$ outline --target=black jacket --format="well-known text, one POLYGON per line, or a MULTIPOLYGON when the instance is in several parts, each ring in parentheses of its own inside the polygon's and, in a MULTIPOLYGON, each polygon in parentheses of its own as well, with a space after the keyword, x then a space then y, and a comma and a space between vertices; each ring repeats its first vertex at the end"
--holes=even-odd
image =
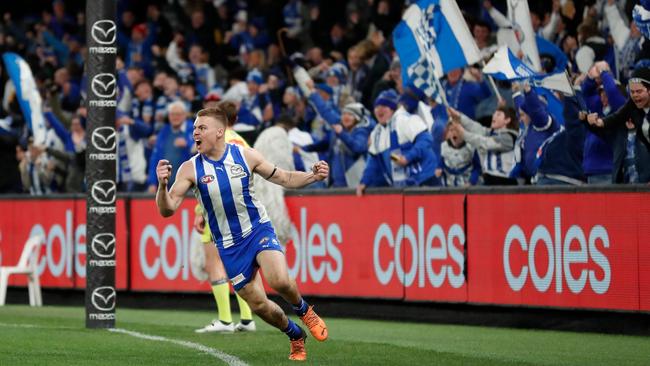
POLYGON ((642 134, 642 127, 645 117, 645 113, 643 109, 638 109, 630 98, 625 105, 613 114, 603 119, 605 126, 605 130, 598 131, 594 131, 606 137, 611 143, 613 154, 613 164, 612 179, 613 183, 623 183, 624 176, 623 174, 624 160, 626 155, 627 137, 628 132, 625 122, 630 118, 634 124, 636 129, 636 139, 635 148, 636 166, 639 177, 639 183, 645 183, 650 182, 650 141, 642 134))

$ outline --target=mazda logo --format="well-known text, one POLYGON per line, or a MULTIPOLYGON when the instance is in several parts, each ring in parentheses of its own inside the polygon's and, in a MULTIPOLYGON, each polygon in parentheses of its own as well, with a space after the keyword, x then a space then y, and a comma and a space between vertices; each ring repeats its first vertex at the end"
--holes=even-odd
POLYGON ((106 152, 109 151, 114 151, 116 144, 116 130, 112 127, 101 127, 94 129, 91 139, 93 145, 97 150, 106 152))
POLYGON ((94 253, 97 257, 104 258, 110 258, 114 256, 115 252, 115 248, 116 240, 115 236, 111 233, 102 233, 94 236, 91 243, 91 247, 94 253))
POLYGON ((91 302, 96 309, 100 311, 111 311, 115 308, 116 296, 116 292, 114 288, 110 286, 104 286, 96 288, 92 293, 91 296, 91 302))
POLYGON ((94 23, 92 27, 91 32, 92 37, 98 44, 105 45, 109 45, 114 43, 116 39, 116 27, 115 23, 111 20, 99 20, 94 23))
POLYGON ((116 198, 116 186, 114 181, 110 180, 100 180, 95 182, 92 186, 91 191, 91 195, 94 200, 97 204, 104 205, 110 205, 114 203, 116 198))
POLYGON ((116 79, 114 75, 110 73, 101 73, 94 76, 91 83, 91 88, 94 93, 97 97, 104 98, 113 98, 116 94, 117 90, 116 83, 116 79))

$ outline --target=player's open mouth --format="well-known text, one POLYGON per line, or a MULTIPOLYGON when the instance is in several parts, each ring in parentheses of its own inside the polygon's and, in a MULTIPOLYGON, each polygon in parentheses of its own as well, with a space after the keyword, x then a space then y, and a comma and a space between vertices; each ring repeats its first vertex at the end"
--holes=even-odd
POLYGON ((196 143, 197 148, 200 147, 201 143, 201 140, 195 140, 195 145, 196 143))

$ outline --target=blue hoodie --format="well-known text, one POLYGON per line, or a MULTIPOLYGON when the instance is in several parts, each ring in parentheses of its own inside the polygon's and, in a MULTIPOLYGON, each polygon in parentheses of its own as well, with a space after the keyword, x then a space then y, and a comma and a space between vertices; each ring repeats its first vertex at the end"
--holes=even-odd
MULTIPOLYGON (((626 100, 619 90, 611 73, 606 71, 601 74, 602 85, 607 96, 609 105, 609 113, 604 113, 601 99, 595 82, 590 78, 586 78, 581 87, 584 94, 586 103, 590 112, 598 113, 601 118, 616 111, 624 105, 626 100)), ((584 146, 583 169, 585 175, 611 174, 613 165, 613 154, 611 146, 605 139, 590 131, 588 131, 584 146)))

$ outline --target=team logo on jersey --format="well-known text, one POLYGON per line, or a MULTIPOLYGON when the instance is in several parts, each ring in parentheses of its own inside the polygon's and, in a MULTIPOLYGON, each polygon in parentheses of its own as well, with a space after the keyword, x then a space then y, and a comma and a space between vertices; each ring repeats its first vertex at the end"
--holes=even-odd
POLYGON ((244 169, 241 165, 237 164, 234 164, 230 169, 231 177, 232 179, 237 178, 239 178, 247 176, 247 175, 244 169))
POLYGON ((215 179, 214 175, 205 175, 199 180, 204 184, 208 184, 214 181, 215 179))

